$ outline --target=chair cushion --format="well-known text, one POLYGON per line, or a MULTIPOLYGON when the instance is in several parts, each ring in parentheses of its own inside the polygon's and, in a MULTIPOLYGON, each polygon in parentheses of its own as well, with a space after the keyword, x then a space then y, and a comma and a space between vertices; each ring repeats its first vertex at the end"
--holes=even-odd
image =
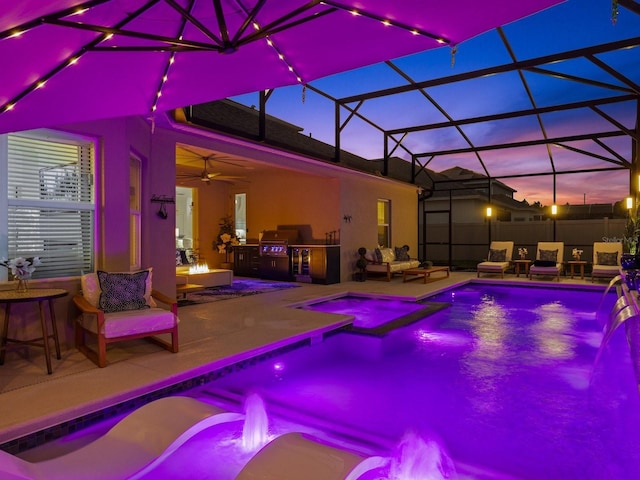
POLYGON ((507 250, 505 249, 498 250, 496 249, 490 249, 488 257, 488 261, 491 262, 502 262, 506 261, 506 254, 507 250))
MULTIPOLYGON (((146 333, 152 334, 154 332, 173 328, 179 321, 178 317, 170 311, 158 307, 141 310, 133 310, 109 313, 105 314, 105 324, 102 333, 106 338, 116 338, 131 335, 136 335, 146 333)), ((79 318, 79 321, 84 328, 94 333, 97 333, 97 323, 94 316, 90 315, 84 315, 79 318)))
POLYGON ((133 273, 110 273, 98 270, 97 274, 100 285, 101 292, 99 302, 99 308, 106 313, 115 312, 119 312, 127 310, 136 310, 149 307, 146 302, 145 297, 145 289, 146 281, 149 273, 147 270, 133 273))
POLYGON ((618 252, 596 252, 597 262, 598 265, 617 266, 618 264, 618 252))
POLYGON ((544 250, 540 249, 539 252, 539 256, 538 260, 547 261, 551 261, 555 264, 557 260, 558 250, 544 250))

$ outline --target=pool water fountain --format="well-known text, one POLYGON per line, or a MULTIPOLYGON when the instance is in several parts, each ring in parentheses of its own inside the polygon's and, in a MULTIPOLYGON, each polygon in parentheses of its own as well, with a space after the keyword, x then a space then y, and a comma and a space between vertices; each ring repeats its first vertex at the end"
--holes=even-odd
POLYGON ((260 396, 255 393, 251 393, 245 401, 245 418, 241 440, 242 446, 245 451, 255 451, 260 448, 270 441, 269 432, 269 423, 264 402, 260 396))

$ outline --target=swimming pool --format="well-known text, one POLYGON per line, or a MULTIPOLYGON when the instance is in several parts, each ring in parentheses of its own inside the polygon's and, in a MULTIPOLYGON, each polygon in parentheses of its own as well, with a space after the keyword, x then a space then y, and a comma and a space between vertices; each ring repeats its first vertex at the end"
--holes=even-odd
MULTIPOLYGON (((331 336, 321 344, 299 349, 220 379, 202 388, 201 393, 215 398, 259 392, 268 406, 303 423, 333 423, 336 435, 343 435, 372 450, 390 448, 408 431, 416 431, 428 438, 437 438, 456 463, 477 466, 517 478, 640 479, 640 399, 623 328, 614 335, 596 367, 592 366, 602 337, 602 325, 595 315, 603 293, 594 291, 470 284, 429 298, 452 305, 422 320, 378 338, 346 333, 331 336)), ((610 294, 599 310, 605 318, 616 297, 610 294)))
MULTIPOLYGON (((430 297, 425 300, 450 306, 403 327, 375 336, 344 330, 329 335, 323 340, 256 363, 246 362, 232 372, 184 393, 231 411, 242 411, 242 402, 256 392, 264 400, 274 433, 308 432, 326 443, 366 456, 388 456, 408 433, 437 442, 453 461, 461 479, 640 479, 640 402, 624 329, 616 331, 596 366, 592 366, 602 338, 602 324, 617 296, 607 295, 596 316, 602 297, 601 291, 468 284, 430 297)), ((229 433, 210 428, 197 434, 144 478, 233 480, 247 459, 232 460, 229 450, 229 433)))

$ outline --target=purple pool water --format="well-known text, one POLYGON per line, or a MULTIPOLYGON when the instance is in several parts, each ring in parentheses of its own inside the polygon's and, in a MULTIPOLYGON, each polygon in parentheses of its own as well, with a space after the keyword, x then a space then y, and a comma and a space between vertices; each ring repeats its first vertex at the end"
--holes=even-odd
POLYGON ((616 296, 610 293, 600 309, 601 319, 595 318, 602 292, 524 287, 480 286, 472 284, 429 298, 434 301, 451 303, 451 307, 378 338, 343 332, 329 337, 322 343, 299 349, 224 377, 202 388, 199 393, 213 398, 243 398, 256 391, 274 416, 283 415, 297 422, 323 427, 330 436, 347 438, 368 453, 383 455, 409 431, 439 441, 454 462, 522 479, 640 479, 640 399, 623 328, 614 334, 595 369, 593 364, 602 336, 602 325, 616 296))

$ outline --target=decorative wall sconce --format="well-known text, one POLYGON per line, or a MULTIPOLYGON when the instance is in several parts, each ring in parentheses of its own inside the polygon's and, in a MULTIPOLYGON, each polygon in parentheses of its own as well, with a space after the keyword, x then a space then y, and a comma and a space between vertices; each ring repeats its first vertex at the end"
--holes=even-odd
POLYGON ((490 206, 486 207, 486 216, 487 218, 491 218, 492 216, 492 208, 493 207, 490 206))
POLYGON ((626 200, 626 207, 629 211, 630 210, 633 208, 633 198, 631 197, 627 197, 626 200))
POLYGON ((351 215, 345 214, 343 217, 344 221, 347 223, 351 223, 352 217, 351 215))
POLYGON ((552 204, 554 205, 551 205, 551 215, 557 215, 558 211, 558 206, 556 204, 552 204))

